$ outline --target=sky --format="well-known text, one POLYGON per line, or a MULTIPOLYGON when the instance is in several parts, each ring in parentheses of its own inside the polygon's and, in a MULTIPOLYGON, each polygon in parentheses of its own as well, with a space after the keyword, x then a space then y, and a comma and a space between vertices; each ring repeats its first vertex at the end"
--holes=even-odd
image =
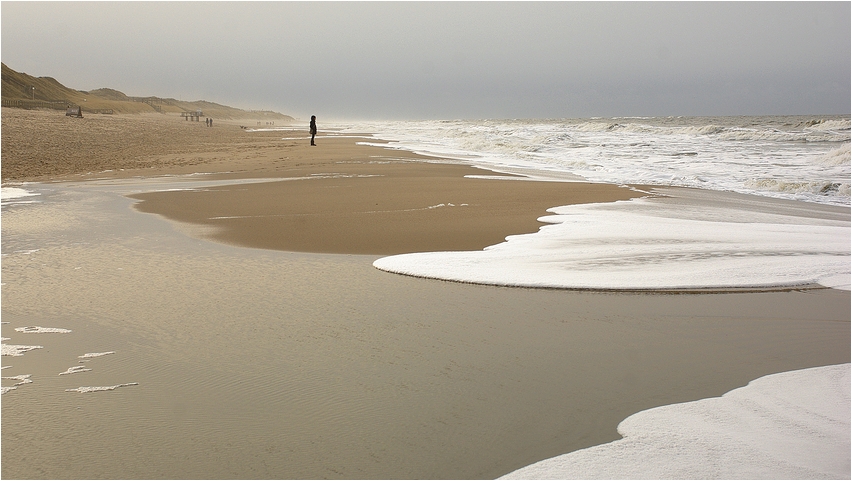
POLYGON ((313 114, 323 119, 359 120, 606 117, 613 116, 850 114, 850 23, 850 2, 495 2, 1 2, 0 57, 12 69, 35 76, 49 76, 76 90, 112 88, 133 96, 155 96, 191 100, 206 100, 244 109, 274 110, 304 120, 313 114))

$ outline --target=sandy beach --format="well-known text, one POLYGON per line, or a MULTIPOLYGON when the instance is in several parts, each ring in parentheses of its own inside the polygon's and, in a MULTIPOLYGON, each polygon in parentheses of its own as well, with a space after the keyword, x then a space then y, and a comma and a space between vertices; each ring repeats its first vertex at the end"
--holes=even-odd
POLYGON ((8 344, 42 346, 21 356, 3 356, 3 387, 14 385, 14 375, 30 374, 33 382, 2 395, 2 476, 8 478, 380 478, 495 478, 539 460, 618 439, 616 425, 627 417, 646 408, 718 396, 766 374, 850 362, 850 292, 822 289, 694 294, 612 293, 479 286, 393 275, 371 267, 383 255, 440 250, 477 250, 502 241, 507 235, 535 232, 548 207, 620 200, 643 195, 641 187, 483 178, 495 173, 395 150, 356 144, 362 138, 320 130, 316 147, 310 147, 306 123, 290 130, 249 131, 244 121, 195 123, 168 116, 94 115, 72 120, 61 113, 2 109, 2 174, 4 186, 25 182, 39 202, 3 207, 2 334, 8 344), (71 333, 37 333, 14 330, 26 326, 62 327, 71 333), (84 386, 122 386, 106 392, 66 392, 84 386), (77 364, 92 371, 58 375, 77 364), (89 360, 80 355, 113 351, 89 360))

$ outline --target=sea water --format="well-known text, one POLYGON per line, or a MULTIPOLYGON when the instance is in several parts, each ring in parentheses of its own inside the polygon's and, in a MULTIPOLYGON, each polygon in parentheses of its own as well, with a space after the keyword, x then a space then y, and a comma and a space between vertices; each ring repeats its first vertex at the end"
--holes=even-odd
POLYGON ((850 205, 850 116, 774 116, 770 117, 648 117, 539 120, 510 120, 379 122, 357 124, 349 129, 374 133, 377 138, 390 141, 392 147, 449 158, 500 171, 558 178, 571 174, 593 182, 695 187, 846 206, 850 205))
POLYGON ((664 289, 792 286, 817 283, 830 287, 850 289, 850 121, 848 116, 778 116, 774 117, 626 118, 388 122, 375 122, 350 125, 341 132, 367 131, 390 146, 536 180, 586 181, 647 186, 648 198, 609 205, 553 206, 552 215, 539 219, 548 225, 535 234, 509 237, 507 241, 479 252, 410 254, 380 259, 373 265, 389 272, 466 282, 519 286, 604 289, 664 289), (693 192, 662 187, 694 187, 717 194, 700 202, 693 192))

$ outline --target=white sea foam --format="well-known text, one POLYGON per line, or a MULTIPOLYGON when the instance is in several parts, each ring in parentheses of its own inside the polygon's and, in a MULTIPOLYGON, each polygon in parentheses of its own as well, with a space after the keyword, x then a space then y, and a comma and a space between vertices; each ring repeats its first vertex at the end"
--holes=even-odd
POLYGON ((40 251, 40 249, 25 249, 21 250, 17 250, 13 252, 14 254, 29 255, 33 254, 40 251))
POLYGON ((109 351, 108 352, 88 353, 83 355, 77 357, 83 359, 88 359, 113 354, 115 354, 115 351, 109 351))
POLYGON ((139 384, 135 382, 130 382, 132 383, 127 383, 110 386, 90 387, 80 387, 72 389, 66 389, 65 392, 73 392, 86 393, 108 391, 114 390, 121 387, 125 387, 139 384))
POLYGON ((624 202, 567 206, 550 209, 555 215, 539 218, 548 224, 535 233, 508 237, 506 242, 488 247, 482 251, 418 253, 391 256, 375 260, 374 266, 385 271, 421 277, 494 285, 586 289, 672 289, 792 286, 819 283, 847 289, 850 283, 850 224, 848 220, 831 220, 784 213, 761 212, 735 206, 697 207, 659 199, 636 199, 624 202))
POLYGON ((508 474, 501 479, 842 479, 850 479, 850 363, 764 376, 720 397, 650 409, 628 417, 617 428, 624 439, 548 459, 508 474))
POLYGON ((845 143, 840 146, 821 155, 816 157, 814 160, 815 163, 831 166, 844 166, 852 163, 852 155, 850 155, 850 143, 845 143))
POLYGON ((16 390, 18 386, 34 382, 30 378, 32 374, 23 374, 25 375, 9 376, 2 377, 2 379, 16 380, 21 381, 9 387, 2 387, 2 395, 12 390, 16 390))
POLYGON ((15 328, 15 331, 25 333, 71 333, 72 331, 67 329, 59 328, 51 328, 36 326, 30 326, 26 327, 15 328))
POLYGON ((850 205, 849 187, 852 170, 849 159, 850 123, 849 118, 767 117, 660 118, 439 121, 364 123, 350 126, 349 130, 378 132, 375 136, 391 143, 378 145, 448 158, 508 173, 522 173, 536 170, 540 174, 571 174, 590 181, 623 184, 645 184, 696 187, 839 205, 850 205), (800 185, 836 186, 828 189, 800 189, 800 185), (771 179, 779 182, 766 187, 754 179, 771 179), (795 186, 787 191, 778 185, 795 186))
POLYGON ((10 376, 2 377, 2 379, 16 380, 20 381, 19 383, 15 384, 16 386, 34 382, 30 379, 31 375, 32 374, 23 374, 25 375, 10 376))
POLYGON ((764 192, 774 192, 792 194, 817 195, 836 193, 839 195, 849 195, 851 186, 847 183, 841 183, 820 181, 816 182, 793 182, 769 178, 762 178, 760 179, 750 179, 745 182, 744 186, 758 189, 764 192))
POLYGON ((15 205, 32 204, 38 203, 37 197, 41 194, 18 187, 3 186, 0 189, 0 207, 4 208, 15 205))
POLYGON ((73 366, 69 368, 65 371, 64 372, 60 372, 59 375, 65 375, 83 372, 89 371, 93 370, 89 368, 85 368, 84 366, 76 365, 78 366, 73 366))
POLYGON ((2 186, 0 189, 0 199, 3 203, 16 201, 24 198, 29 197, 40 195, 40 194, 18 187, 2 186))
POLYGON ((15 345, 3 344, 0 347, 2 347, 2 356, 21 356, 25 353, 32 350, 38 349, 42 349, 44 347, 42 346, 15 345))
POLYGON ((803 128, 814 131, 849 131, 852 124, 849 119, 819 119, 806 122, 803 126, 803 128))
MULTIPOLYGON (((351 131, 370 131, 389 143, 383 145, 477 165, 498 173, 521 175, 532 179, 587 180, 619 184, 681 186, 848 207, 850 203, 850 119, 836 116, 819 118, 801 117, 636 118, 590 119, 379 122, 350 126, 351 131)), ((457 281, 507 285, 610 289, 643 289, 788 286, 818 282, 828 286, 849 289, 849 213, 844 222, 813 227, 814 220, 797 214, 760 220, 743 216, 737 209, 691 206, 690 217, 681 216, 674 207, 663 213, 658 206, 636 201, 604 206, 555 207, 543 221, 553 224, 532 235, 510 237, 506 242, 475 253, 423 253, 379 259, 374 266, 392 272, 457 281)))

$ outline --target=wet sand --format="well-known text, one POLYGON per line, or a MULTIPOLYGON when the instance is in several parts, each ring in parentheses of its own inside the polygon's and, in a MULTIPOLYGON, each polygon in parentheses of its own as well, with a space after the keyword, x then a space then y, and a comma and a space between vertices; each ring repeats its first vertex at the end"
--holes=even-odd
MULTIPOLYGON (((493 478, 542 459, 617 439, 616 424, 631 414, 650 407, 720 395, 769 373, 846 362, 850 359, 850 293, 828 289, 781 292, 708 294, 626 294, 504 288, 468 285, 390 275, 372 268, 376 255, 302 253, 240 247, 206 240, 211 222, 199 222, 198 238, 183 234, 192 230, 131 207, 138 199, 170 198, 194 211, 205 203, 190 204, 193 195, 209 191, 239 215, 246 215, 238 193, 268 189, 267 202, 294 186, 305 191, 318 184, 336 191, 376 177, 329 178, 208 188, 204 191, 135 195, 150 188, 114 181, 28 185, 42 194, 38 203, 3 208, 2 333, 6 343, 44 346, 19 357, 3 356, 3 377, 30 374, 33 381, 2 396, 2 476, 8 478, 493 478), (13 331, 26 325, 72 329, 68 334, 34 334, 13 331), (139 383, 95 394, 64 391, 83 386, 110 386, 139 383), (80 354, 108 351, 116 353, 80 363, 80 354), (84 365, 92 371, 59 376, 74 365, 84 365)), ((231 174, 203 178, 242 177, 290 178, 351 168, 374 173, 370 159, 405 158, 388 164, 384 175, 405 177, 406 166, 447 183, 443 166, 414 164, 401 153, 347 146, 320 162, 275 162, 280 157, 314 154, 277 132, 277 140, 250 140, 244 150, 201 164, 207 172, 230 170, 231 174)), ((199 168, 177 164, 147 170, 100 173, 83 178, 176 174, 199 168)), ((419 203, 392 205, 391 212, 451 201, 437 188, 419 203)), ((348 217, 367 208, 352 201, 348 217)), ((459 177, 459 184, 496 181, 459 177)), ((502 185, 542 185, 508 180, 502 185)), ((530 207, 533 230, 538 207, 530 207)))
MULTIPOLYGON (((603 202, 628 199, 642 194, 625 188, 601 184, 491 180, 464 176, 485 174, 481 170, 455 165, 404 162, 384 163, 340 165, 333 174, 320 172, 284 178, 278 182, 216 187, 202 190, 143 193, 131 197, 143 201, 135 207, 143 212, 160 214, 172 220, 207 227, 211 239, 240 246, 292 251, 357 254, 392 254, 449 250, 476 250, 502 242, 507 235, 536 232, 542 224, 536 218, 546 215, 547 208, 593 200, 603 202)), ((333 139, 333 143, 352 143, 349 139, 333 139)))

